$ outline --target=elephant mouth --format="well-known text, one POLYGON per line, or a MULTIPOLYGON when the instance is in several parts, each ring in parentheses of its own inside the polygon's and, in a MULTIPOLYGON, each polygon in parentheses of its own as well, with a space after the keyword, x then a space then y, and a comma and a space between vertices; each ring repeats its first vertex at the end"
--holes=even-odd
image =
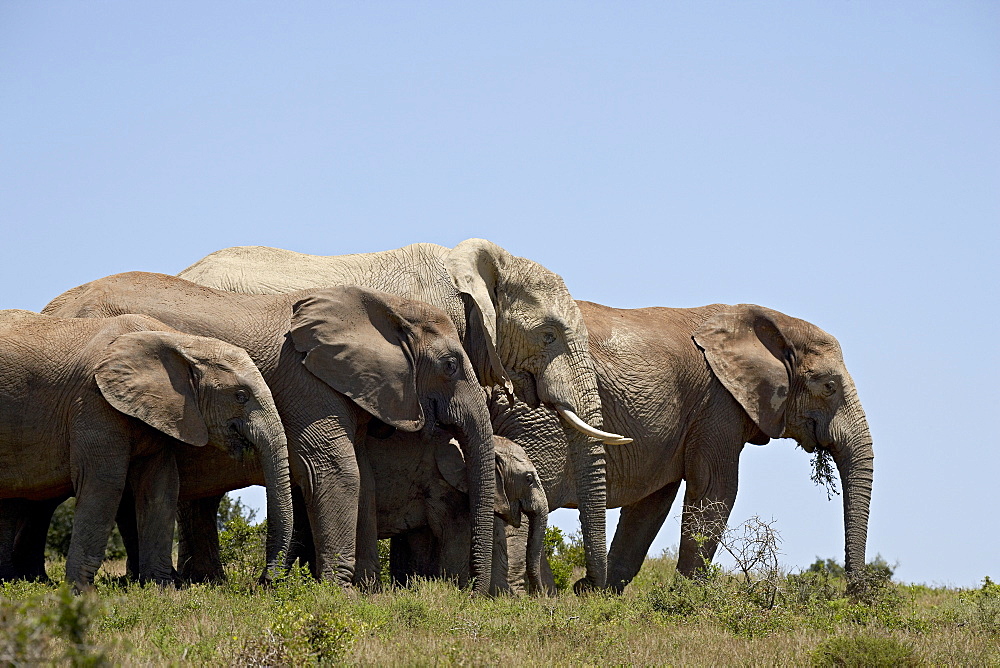
POLYGON ((799 439, 799 445, 808 453, 813 453, 817 448, 821 448, 829 450, 833 444, 833 440, 824 434, 825 430, 821 429, 819 420, 814 417, 806 417, 804 421, 805 427, 803 438, 799 439))
POLYGON ((255 450, 254 444, 250 440, 246 438, 242 432, 242 425, 238 420, 234 420, 229 423, 226 433, 226 442, 228 454, 234 459, 238 461, 242 461, 255 450))
POLYGON ((532 409, 538 408, 541 403, 538 393, 538 387, 536 378, 531 372, 521 369, 512 369, 508 373, 515 390, 515 395, 532 409))

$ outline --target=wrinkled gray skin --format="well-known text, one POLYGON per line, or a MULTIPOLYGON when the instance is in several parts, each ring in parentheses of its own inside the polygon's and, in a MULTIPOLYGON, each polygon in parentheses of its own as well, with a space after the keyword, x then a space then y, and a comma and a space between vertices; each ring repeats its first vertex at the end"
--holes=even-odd
MULTIPOLYGON (((518 398, 532 406, 542 404, 551 409, 569 409, 592 427, 601 427, 600 397, 588 348, 587 332, 577 306, 560 277, 535 262, 514 256, 490 241, 470 238, 451 249, 433 244, 421 243, 383 252, 338 256, 318 256, 265 247, 233 247, 214 252, 178 274, 183 278, 218 289, 250 293, 276 293, 327 285, 356 284, 427 302, 445 310, 454 323, 483 386, 502 385, 508 377, 518 398)), ((567 428, 568 447, 559 466, 569 473, 563 482, 572 487, 572 495, 578 504, 586 553, 586 576, 580 585, 602 587, 606 581, 605 515, 606 499, 604 446, 600 441, 567 428)), ((596 437, 614 443, 616 434, 604 434, 596 437)), ((212 512, 201 512, 208 522, 212 512)))
MULTIPOLYGON (((812 324, 763 307, 751 305, 716 305, 687 309, 660 308, 620 309, 579 301, 588 328, 607 428, 630 434, 636 439, 630 446, 607 446, 608 507, 623 507, 609 555, 609 586, 620 592, 637 574, 651 543, 668 514, 682 479, 686 481, 682 526, 688 523, 692 511, 706 502, 721 501, 726 511, 714 519, 725 523, 737 494, 739 457, 745 443, 766 444, 770 438, 792 437, 809 453, 820 447, 830 451, 838 468, 843 492, 847 572, 856 573, 864 564, 873 471, 872 441, 866 418, 836 339, 812 324)), ((548 415, 517 405, 512 411, 501 399, 493 404, 495 430, 521 443, 540 473, 552 507, 564 504, 562 454, 566 446, 548 415)), ((677 571, 689 576, 717 550, 714 542, 705 543, 701 551, 690 535, 682 532, 677 571)))
MULTIPOLYGON (((293 480, 303 496, 316 550, 316 575, 350 588, 354 574, 357 533, 374 535, 374 512, 358 517, 362 476, 354 444, 362 442, 371 416, 399 430, 429 433, 437 424, 457 438, 470 465, 468 475, 474 529, 472 569, 476 592, 488 592, 492 545, 494 483, 492 433, 485 398, 451 321, 443 312, 426 304, 358 287, 335 287, 278 295, 248 295, 217 291, 169 275, 133 272, 104 278, 73 289, 54 299, 44 311, 52 314, 97 317, 133 312, 149 314, 180 330, 217 338, 244 347, 270 387, 287 436, 293 480)), ((179 457, 182 499, 214 498, 226 491, 262 482, 258 471, 198 452, 179 457)), ((204 527, 203 543, 218 546, 214 522, 204 527)))
MULTIPOLYGON (((379 538, 393 538, 392 567, 397 583, 404 584, 408 576, 455 578, 460 586, 467 584, 471 529, 469 521, 465 461, 459 448, 445 436, 436 436, 431 448, 395 437, 370 441, 368 448, 377 489, 379 538)), ((541 591, 540 565, 548 512, 547 500, 536 471, 521 447, 502 437, 494 437, 496 486, 492 595, 507 590, 506 524, 520 528, 522 512, 527 518, 527 555, 529 592, 541 591)))
POLYGON ((0 525, 0 578, 45 578, 44 564, 36 553, 40 536, 42 549, 51 511, 71 493, 78 497, 65 576, 78 589, 90 588, 102 558, 124 490, 132 490, 138 527, 137 576, 163 584, 172 582, 171 550, 178 491, 175 451, 215 449, 225 457, 253 458, 266 473, 268 505, 267 575, 278 567, 279 552, 288 550, 293 526, 286 440, 270 391, 245 351, 218 340, 178 332, 147 316, 127 315, 105 319, 65 319, 21 313, 15 318, 0 315, 0 498, 4 499, 0 525))

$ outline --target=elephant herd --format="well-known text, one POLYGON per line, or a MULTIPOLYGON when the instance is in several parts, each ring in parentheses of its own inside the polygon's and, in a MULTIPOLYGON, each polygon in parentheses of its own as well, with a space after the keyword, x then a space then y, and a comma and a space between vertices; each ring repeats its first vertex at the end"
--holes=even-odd
MULTIPOLYGON (((266 582, 298 558, 316 577, 348 587, 376 585, 379 572, 378 538, 391 538, 391 574, 401 582, 414 575, 450 577, 480 593, 547 589, 543 542, 548 511, 561 507, 579 508, 587 572, 575 587, 622 589, 635 577, 684 480, 683 525, 701 508, 712 507, 718 524, 726 523, 737 492, 739 455, 746 443, 763 445, 771 438, 792 437, 808 452, 824 448, 836 461, 843 488, 846 566, 851 574, 864 565, 874 455, 867 421, 835 338, 810 323, 756 305, 620 309, 574 300, 559 276, 486 240, 469 239, 452 248, 423 243, 375 253, 323 257, 264 247, 236 247, 214 252, 174 276, 134 271, 98 279, 58 295, 39 313, 0 310, 0 579, 45 579, 44 539, 54 508, 72 494, 77 504, 65 576, 79 589, 90 588, 116 520, 125 540, 130 576, 157 582, 223 580, 215 517, 224 492, 261 483, 267 491, 266 582), (623 508, 610 552, 605 538, 605 508, 623 508), (171 553, 175 516, 180 534, 176 568, 171 553)), ((691 576, 718 547, 682 529, 678 571, 691 576)))

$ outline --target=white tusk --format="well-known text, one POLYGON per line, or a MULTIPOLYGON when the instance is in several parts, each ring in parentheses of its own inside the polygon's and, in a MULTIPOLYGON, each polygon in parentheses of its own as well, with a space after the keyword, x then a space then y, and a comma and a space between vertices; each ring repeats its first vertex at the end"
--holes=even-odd
POLYGON ((625 445, 632 442, 633 439, 625 437, 621 435, 602 431, 590 426, 572 411, 564 408, 556 408, 560 415, 573 427, 579 431, 587 435, 600 440, 607 444, 616 445, 625 445))

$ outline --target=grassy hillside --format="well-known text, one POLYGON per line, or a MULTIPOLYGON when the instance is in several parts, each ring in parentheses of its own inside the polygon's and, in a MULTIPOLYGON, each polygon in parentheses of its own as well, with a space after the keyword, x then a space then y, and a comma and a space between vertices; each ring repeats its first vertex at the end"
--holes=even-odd
MULTIPOLYGON (((843 596, 844 583, 835 570, 822 567, 799 574, 743 575, 714 570, 703 582, 674 581, 673 560, 667 556, 649 560, 623 596, 601 595, 475 599, 445 582, 421 582, 412 587, 353 597, 295 573, 271 590, 253 587, 256 566, 249 557, 233 559, 229 584, 172 590, 121 583, 121 562, 108 562, 98 578, 97 593, 73 597, 65 587, 14 582, 0 586, 0 664, 67 662, 78 664, 304 665, 309 663, 403 665, 592 664, 675 665, 1000 665, 1000 586, 986 580, 980 589, 966 591, 895 584, 876 573, 854 603, 843 596)), ((61 562, 50 563, 50 575, 61 576, 61 562)))

